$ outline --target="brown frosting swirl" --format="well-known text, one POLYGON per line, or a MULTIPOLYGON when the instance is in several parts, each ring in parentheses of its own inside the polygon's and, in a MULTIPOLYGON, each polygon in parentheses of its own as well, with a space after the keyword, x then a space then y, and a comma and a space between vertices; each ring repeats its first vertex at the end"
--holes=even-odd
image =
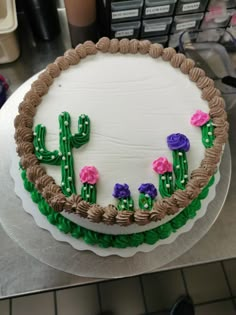
POLYGON ((214 147, 217 146, 221 146, 223 149, 224 142, 221 142, 223 141, 219 138, 221 137, 216 137, 214 141, 214 147))
POLYGON ((199 78, 205 76, 205 71, 200 68, 196 67, 192 68, 189 72, 189 79, 194 82, 197 82, 199 78))
POLYGON ((196 181, 196 186, 202 188, 207 185, 207 184, 209 180, 209 176, 206 172, 204 168, 200 167, 199 168, 193 171, 192 171, 191 175, 191 179, 195 179, 196 181))
POLYGON ((80 59, 80 58, 76 51, 74 50, 76 49, 69 49, 64 53, 64 57, 69 64, 70 65, 75 65, 79 63, 80 59))
POLYGON ((53 83, 53 77, 48 73, 50 72, 45 71, 43 72, 39 75, 38 79, 42 80, 48 87, 53 83))
POLYGON ((34 146, 32 142, 20 142, 17 144, 16 151, 17 153, 20 157, 25 154, 33 153, 34 151, 34 146))
POLYGON ((227 132, 229 128, 229 124, 224 118, 220 117, 213 117, 212 121, 214 126, 216 127, 220 127, 225 129, 227 132))
POLYGON ((102 221, 102 217, 104 212, 104 208, 96 204, 92 205, 91 206, 88 210, 88 214, 87 218, 91 221, 97 223, 98 223, 102 221))
POLYGON ((216 127, 214 130, 214 134, 218 140, 219 141, 223 144, 224 143, 227 141, 228 137, 228 131, 227 129, 229 128, 216 127))
POLYGON ((152 43, 148 40, 143 40, 139 41, 139 44, 138 49, 140 54, 147 54, 149 51, 151 44, 152 43))
POLYGON ((215 146, 211 148, 207 148, 205 151, 205 158, 210 161, 211 161, 211 164, 217 164, 219 162, 220 158, 220 154, 222 151, 222 147, 220 151, 219 152, 219 148, 215 148, 215 146))
POLYGON ((57 64, 59 68, 59 69, 63 71, 63 70, 67 70, 69 67, 69 62, 62 56, 58 57, 57 57, 55 61, 55 64, 57 64))
POLYGON ((105 224, 110 225, 111 225, 115 224, 116 220, 116 215, 117 217, 118 212, 117 208, 113 205, 108 205, 105 210, 103 214, 103 218, 102 219, 105 224))
POLYGON ((14 127, 16 128, 21 127, 25 127, 32 128, 33 126, 33 119, 32 117, 25 114, 19 114, 21 115, 17 115, 14 120, 14 127))
POLYGON ((132 211, 122 210, 124 211, 118 211, 118 213, 116 217, 116 220, 117 224, 121 225, 122 226, 127 226, 131 224, 133 220, 133 218, 134 212, 132 211))
POLYGON ((17 143, 18 142, 32 142, 33 138, 33 132, 31 128, 23 127, 18 127, 15 131, 15 133, 14 137, 17 143))
POLYGON ((64 206, 64 210, 67 212, 71 213, 75 213, 78 206, 81 201, 83 200, 81 196, 79 195, 72 194, 69 198, 68 197, 64 206))
POLYGON ((149 219, 150 215, 150 211, 137 209, 134 214, 134 219, 136 224, 137 223, 139 225, 145 225, 149 223, 150 221, 149 219))
POLYGON ((164 218, 167 212, 167 208, 166 207, 162 202, 159 201, 154 203, 153 208, 150 212, 150 221, 154 221, 155 222, 160 220, 164 218))
POLYGON ((41 177, 46 174, 46 172, 44 168, 40 165, 34 165, 32 166, 31 166, 27 168, 27 172, 26 172, 28 180, 33 183, 35 183, 36 179, 40 178, 41 177))
POLYGON ((19 105, 18 110, 20 114, 24 114, 30 117, 34 117, 34 116, 36 112, 36 107, 32 105, 27 101, 22 101, 19 105))
POLYGON ((52 78, 55 78, 59 76, 61 71, 59 67, 56 63, 53 63, 49 64, 46 68, 46 70, 52 78))
POLYGON ((194 180, 190 181, 189 181, 186 186, 186 190, 185 191, 189 199, 192 200, 196 198, 197 198, 201 191, 200 187, 198 186, 198 182, 197 182, 194 180))
POLYGON ((39 164, 39 162, 37 158, 34 154, 30 153, 28 154, 23 154, 25 155, 21 156, 20 163, 22 165, 23 169, 26 169, 31 166, 39 164))
POLYGON ((157 58, 162 55, 163 49, 164 49, 162 45, 157 43, 153 43, 155 44, 151 44, 149 50, 149 55, 153 58, 157 58))
POLYGON ((101 38, 100 38, 96 45, 97 49, 104 53, 108 52, 110 47, 110 39, 107 37, 103 37, 101 38))
POLYGON ((110 46, 108 51, 113 54, 118 52, 119 50, 119 40, 116 38, 112 38, 110 41, 110 46))
POLYGON ((40 97, 44 95, 48 92, 48 87, 42 80, 38 79, 39 80, 34 81, 31 86, 32 90, 36 92, 40 97))
POLYGON ((215 96, 220 96, 220 94, 221 94, 219 90, 213 86, 209 86, 205 88, 202 91, 202 98, 205 100, 209 101, 215 96))
POLYGON ((223 108, 220 106, 214 106, 216 107, 211 107, 209 113, 212 118, 224 117, 223 118, 224 121, 227 117, 226 115, 227 115, 224 109, 225 108, 223 108))
POLYGON ((41 101, 41 97, 34 91, 32 89, 30 90, 25 94, 24 99, 26 101, 31 105, 35 107, 39 105, 41 101))
POLYGON ((42 196, 47 200, 48 200, 53 197, 53 196, 58 194, 61 193, 61 189, 58 185, 54 183, 51 183, 49 184, 45 187, 43 188, 42 192, 42 196))
POLYGON ((131 39, 129 43, 129 52, 132 54, 136 54, 138 51, 139 45, 139 41, 136 39, 131 39))
POLYGON ((84 45, 82 44, 78 44, 75 48, 76 53, 78 54, 81 59, 85 58, 87 55, 86 49, 84 45))
POLYGON ((162 59, 165 61, 170 61, 171 59, 176 53, 175 49, 171 47, 166 47, 168 48, 164 48, 162 54, 162 59))
POLYGON ((214 96, 209 102, 208 104, 210 109, 217 107, 219 107, 224 109, 225 107, 225 102, 223 98, 218 96, 214 96))
POLYGON ((97 49, 96 46, 92 41, 88 40, 89 41, 85 41, 84 44, 83 44, 86 50, 87 55, 93 55, 97 53, 97 49))
POLYGON ((120 49, 119 48, 120 53, 125 54, 129 53, 129 47, 130 41, 126 38, 124 38, 119 41, 119 45, 120 49))
POLYGON ((87 216, 88 209, 90 208, 90 203, 87 202, 83 200, 77 205, 76 212, 77 213, 82 217, 86 218, 87 216))
POLYGON ((162 204, 165 206, 167 215, 172 215, 178 212, 179 211, 179 207, 178 209, 176 198, 175 200, 174 195, 170 196, 172 197, 162 199, 162 204))
POLYGON ((177 53, 172 56, 174 57, 172 57, 170 62, 173 67, 175 68, 179 68, 180 66, 186 58, 185 59, 185 55, 181 53, 177 53))
POLYGON ((46 174, 36 179, 35 180, 35 186, 41 193, 43 190, 43 188, 50 184, 55 184, 55 182, 53 178, 53 177, 50 176, 46 174))
POLYGON ((208 77, 207 76, 203 76, 201 77, 197 80, 196 85, 199 87, 197 88, 203 89, 207 87, 211 87, 209 86, 213 87, 214 85, 214 81, 208 77))
POLYGON ((174 192, 173 196, 176 202, 178 208, 185 208, 190 202, 188 195, 185 191, 179 189, 174 192))
POLYGON ((186 58, 185 59, 181 64, 180 67, 181 72, 185 74, 188 74, 193 67, 195 66, 195 62, 192 59, 186 58))
POLYGON ((216 167, 215 163, 212 163, 212 159, 211 158, 207 158, 205 157, 201 162, 201 167, 204 168, 208 175, 210 176, 214 175, 217 169, 217 165, 216 167))
POLYGON ((57 212, 62 212, 64 210, 64 206, 66 202, 66 198, 64 194, 60 193, 53 196, 53 197, 49 199, 49 205, 57 212))

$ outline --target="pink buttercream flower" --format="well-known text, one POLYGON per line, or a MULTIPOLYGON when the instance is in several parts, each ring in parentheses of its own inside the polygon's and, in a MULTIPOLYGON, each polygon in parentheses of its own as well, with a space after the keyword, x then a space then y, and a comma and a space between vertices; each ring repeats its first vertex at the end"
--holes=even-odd
POLYGON ((172 172, 172 164, 168 161, 166 157, 161 157, 157 159, 158 160, 153 161, 152 166, 154 171, 159 174, 163 174, 167 172, 172 172))
POLYGON ((79 174, 81 182, 83 183, 96 184, 99 178, 99 174, 97 168, 93 166, 85 166, 80 170, 80 174, 79 174))
POLYGON ((210 119, 210 118, 209 114, 204 112, 200 110, 197 110, 192 116, 190 121, 193 126, 197 126, 198 127, 202 126, 207 123, 210 119))

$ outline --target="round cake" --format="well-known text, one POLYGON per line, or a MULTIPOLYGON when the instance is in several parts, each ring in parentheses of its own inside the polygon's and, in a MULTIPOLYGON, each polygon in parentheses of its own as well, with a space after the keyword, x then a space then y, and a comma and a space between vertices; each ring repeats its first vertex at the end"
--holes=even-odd
POLYGON ((46 68, 33 83, 19 106, 19 114, 15 119, 15 130, 16 150, 20 158, 20 170, 24 187, 38 207, 38 211, 56 228, 72 237, 95 247, 124 249, 123 248, 147 246, 151 248, 161 240, 180 230, 202 210, 202 202, 215 188, 214 182, 223 149, 228 133, 228 123, 220 91, 214 87, 214 82, 206 76, 203 70, 195 66, 194 62, 172 48, 164 48, 158 44, 152 44, 147 40, 142 41, 123 39, 122 40, 103 38, 96 44, 89 41, 69 50, 46 68))

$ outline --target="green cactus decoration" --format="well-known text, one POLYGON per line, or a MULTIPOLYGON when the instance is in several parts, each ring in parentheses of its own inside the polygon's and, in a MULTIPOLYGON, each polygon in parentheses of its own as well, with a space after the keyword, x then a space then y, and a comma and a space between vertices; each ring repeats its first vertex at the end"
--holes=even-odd
POLYGON ((156 197, 157 197, 157 190, 155 186, 151 183, 144 183, 143 185, 142 183, 138 189, 140 193, 139 198, 139 208, 143 210, 151 210, 156 197))
POLYGON ((207 148, 211 148, 213 146, 214 138, 215 140, 214 132, 214 128, 212 120, 210 118, 209 114, 200 110, 197 110, 192 116, 190 122, 193 126, 199 127, 201 128, 202 138, 202 142, 206 149, 207 148))
POLYGON ((84 166, 80 171, 80 179, 82 183, 81 192, 81 196, 83 199, 84 200, 92 204, 96 203, 96 184, 99 178, 99 174, 97 169, 93 166, 84 166))
POLYGON ((172 154, 173 158, 173 166, 175 177, 175 189, 179 189, 184 190, 186 185, 188 181, 188 164, 187 160, 186 153, 185 151, 177 150, 173 150, 172 154))
POLYGON ((167 172, 159 176, 159 191, 161 195, 163 198, 168 197, 169 197, 173 194, 174 190, 173 180, 173 176, 172 172, 167 172))
POLYGON ((173 168, 175 176, 175 189, 179 189, 184 190, 186 185, 188 181, 188 163, 186 155, 186 152, 188 152, 190 148, 190 143, 188 138, 183 134, 179 133, 174 133, 176 134, 172 134, 167 137, 167 143, 170 150, 172 150, 173 162, 173 168))
POLYGON ((152 166, 153 170, 158 174, 159 174, 159 190, 160 194, 163 198, 168 197, 169 197, 173 194, 174 190, 173 180, 173 176, 172 172, 173 168, 172 164, 168 161, 166 157, 161 157, 154 161, 153 160, 152 166))
POLYGON ((131 194, 129 188, 130 187, 126 184, 120 184, 116 183, 114 187, 113 196, 114 197, 118 199, 117 209, 120 211, 126 210, 129 211, 133 211, 134 209, 134 203, 132 197, 131 199, 131 194))
POLYGON ((36 126, 34 134, 34 141, 35 153, 38 159, 43 163, 54 165, 60 165, 62 178, 61 185, 63 193, 67 196, 69 196, 72 194, 76 194, 75 180, 72 149, 75 148, 79 148, 83 145, 89 141, 90 133, 90 121, 88 116, 84 115, 79 116, 78 123, 78 133, 74 134, 71 133, 70 126, 71 121, 70 116, 68 112, 64 112, 59 115, 59 126, 60 130, 59 135, 59 150, 49 151, 46 148, 45 142, 46 130, 44 126, 40 124, 36 126))
POLYGON ((207 123, 201 126, 202 138, 202 142, 206 149, 207 148, 211 148, 213 146, 214 138, 215 140, 214 131, 214 127, 211 119, 207 123))

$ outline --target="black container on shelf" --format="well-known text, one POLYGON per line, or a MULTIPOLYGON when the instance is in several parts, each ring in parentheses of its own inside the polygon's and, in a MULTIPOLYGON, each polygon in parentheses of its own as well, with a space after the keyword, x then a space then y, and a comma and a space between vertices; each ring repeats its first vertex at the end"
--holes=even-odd
POLYGON ((139 36, 140 31, 141 23, 140 21, 129 21, 131 22, 117 23, 111 24, 111 37, 119 38, 130 38, 128 39, 134 38, 138 38, 139 36))
POLYGON ((177 0, 145 0, 144 4, 143 17, 144 18, 153 18, 167 16, 172 16, 177 0))
POLYGON ((144 20, 142 21, 141 36, 142 37, 150 37, 166 35, 168 34, 171 26, 172 20, 173 20, 172 17, 166 17, 164 18, 160 18, 144 20))
POLYGON ((35 36, 41 39, 46 40, 52 40, 57 36, 60 31, 59 19, 58 16, 56 0, 23 0, 22 4, 24 11, 27 16, 33 32, 35 36))
POLYGON ((143 6, 143 0, 122 0, 124 1, 119 1, 111 2, 111 19, 112 23, 123 22, 125 21, 138 20, 141 18, 143 6))

